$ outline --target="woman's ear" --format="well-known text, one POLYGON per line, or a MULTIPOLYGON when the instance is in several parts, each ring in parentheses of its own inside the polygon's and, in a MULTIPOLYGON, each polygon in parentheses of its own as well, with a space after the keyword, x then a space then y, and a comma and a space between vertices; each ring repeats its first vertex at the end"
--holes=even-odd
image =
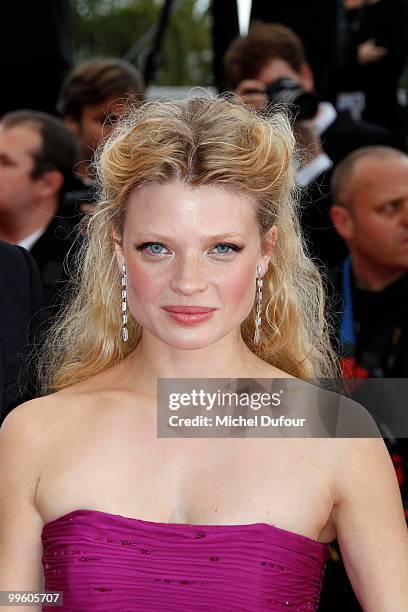
POLYGON ((265 273, 268 267, 270 261, 273 254, 273 250, 275 246, 278 236, 278 228, 274 225, 268 231, 263 238, 262 243, 262 255, 258 263, 265 273))
POLYGON ((112 237, 114 242, 115 254, 118 267, 118 268, 121 273, 124 262, 123 243, 123 241, 122 236, 116 231, 118 230, 113 230, 112 233, 112 237))

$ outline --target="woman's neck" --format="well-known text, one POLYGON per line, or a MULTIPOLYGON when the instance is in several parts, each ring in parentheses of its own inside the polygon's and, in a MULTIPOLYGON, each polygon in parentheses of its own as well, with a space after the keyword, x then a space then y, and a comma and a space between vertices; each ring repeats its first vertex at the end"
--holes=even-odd
POLYGON ((157 378, 243 378, 255 376, 263 362, 246 346, 240 334, 233 339, 229 336, 208 346, 197 349, 179 349, 171 347, 147 333, 128 359, 128 368, 131 384, 138 388, 143 388, 146 393, 156 393, 157 378))

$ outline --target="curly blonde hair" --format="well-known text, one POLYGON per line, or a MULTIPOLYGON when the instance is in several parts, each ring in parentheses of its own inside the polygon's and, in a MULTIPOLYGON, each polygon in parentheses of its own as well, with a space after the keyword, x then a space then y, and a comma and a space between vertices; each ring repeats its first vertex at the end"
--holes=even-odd
POLYGON ((332 377, 336 374, 336 360, 329 339, 324 300, 324 287, 319 270, 308 256, 298 221, 296 191, 294 185, 294 162, 295 142, 289 119, 280 111, 262 115, 231 99, 202 97, 161 102, 154 101, 131 109, 98 153, 96 167, 100 185, 100 198, 86 224, 86 239, 78 255, 73 284, 73 297, 48 334, 41 369, 45 392, 56 391, 88 378, 118 363, 136 348, 141 338, 142 328, 130 313, 128 320, 129 340, 124 344, 121 335, 122 322, 119 309, 121 294, 120 276, 115 257, 113 231, 122 232, 129 196, 136 187, 147 184, 180 181, 193 187, 208 185, 218 186, 254 197, 258 204, 257 218, 261 237, 275 224, 278 229, 278 239, 264 279, 264 292, 261 341, 259 345, 254 344, 255 306, 240 328, 244 342, 261 359, 301 379, 332 377))

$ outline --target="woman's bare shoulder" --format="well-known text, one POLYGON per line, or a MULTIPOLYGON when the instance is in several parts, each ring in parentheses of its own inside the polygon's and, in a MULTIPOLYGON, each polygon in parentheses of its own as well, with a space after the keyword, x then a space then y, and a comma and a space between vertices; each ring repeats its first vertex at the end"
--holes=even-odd
POLYGON ((36 474, 35 481, 38 476, 38 467, 43 461, 50 448, 54 432, 59 429, 62 433, 64 428, 55 417, 58 413, 55 401, 52 396, 46 396, 28 401, 12 409, 5 418, 0 429, 0 456, 2 460, 1 470, 10 470, 10 466, 26 466, 31 474, 36 474))
POLYGON ((269 368, 265 371, 269 372, 269 376, 272 378, 283 378, 299 380, 296 377, 283 370, 280 369, 273 366, 269 366, 269 368))
POLYGON ((63 425, 68 420, 73 417, 80 418, 81 414, 85 415, 88 409, 97 403, 101 394, 108 391, 108 389, 104 390, 100 385, 93 385, 91 379, 72 385, 56 392, 30 400, 19 405, 12 410, 4 420, 2 427, 12 428, 26 428, 32 431, 40 430, 45 427, 49 431, 59 425, 63 425))
POLYGON ((19 419, 39 421, 45 420, 50 424, 50 419, 60 421, 74 412, 76 417, 96 404, 101 398, 116 393, 121 390, 111 383, 113 382, 115 366, 85 379, 70 385, 62 389, 26 402, 16 407, 11 413, 14 421, 19 419))
POLYGON ((338 438, 331 440, 333 448, 338 464, 338 469, 346 474, 351 467, 362 471, 369 469, 368 463, 371 467, 375 464, 386 464, 393 465, 388 451, 383 439, 380 437, 352 438, 354 437, 342 438, 338 438))
POLYGON ((297 377, 295 377, 287 372, 274 366, 267 362, 257 357, 251 370, 254 378, 288 378, 293 379, 297 377))
POLYGON ((81 398, 79 394, 68 394, 61 392, 57 392, 49 395, 36 398, 19 405, 12 410, 5 418, 1 428, 2 431, 7 431, 7 435, 22 435, 24 431, 30 432, 31 439, 36 435, 41 435, 41 432, 48 432, 64 422, 69 412, 75 409, 78 410, 79 403, 86 398, 81 398))
POLYGON ((382 481, 396 483, 396 473, 389 453, 383 439, 379 437, 370 438, 338 438, 329 440, 331 453, 331 462, 334 478, 333 484, 337 503, 350 495, 354 495, 358 489, 366 483, 371 482, 374 476, 378 483, 382 481))

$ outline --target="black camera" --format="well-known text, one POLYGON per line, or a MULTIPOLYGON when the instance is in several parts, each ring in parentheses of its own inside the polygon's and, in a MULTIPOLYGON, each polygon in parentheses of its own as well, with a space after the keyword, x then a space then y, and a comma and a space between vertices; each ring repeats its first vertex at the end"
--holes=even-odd
POLYGON ((289 78, 282 78, 268 85, 266 89, 266 94, 270 102, 285 104, 294 117, 295 121, 300 121, 313 118, 316 114, 318 109, 319 99, 316 92, 307 92, 295 81, 289 78))

